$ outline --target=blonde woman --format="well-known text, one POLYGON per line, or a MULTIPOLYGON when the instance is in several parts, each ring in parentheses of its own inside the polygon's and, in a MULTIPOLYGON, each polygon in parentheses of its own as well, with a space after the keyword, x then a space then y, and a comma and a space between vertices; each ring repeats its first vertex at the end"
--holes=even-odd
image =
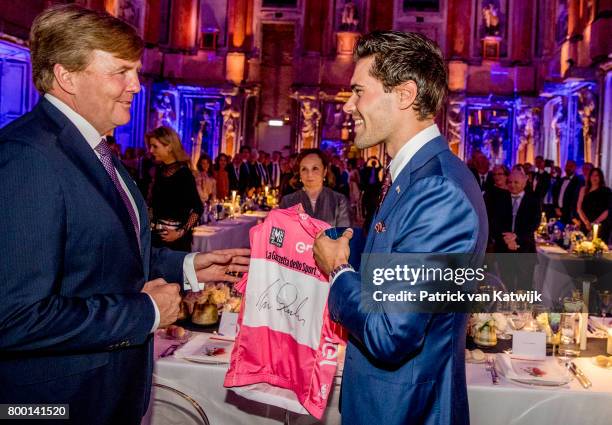
POLYGON ((212 162, 209 156, 204 153, 199 159, 196 166, 197 170, 195 175, 196 185, 202 204, 217 197, 216 179, 213 175, 213 171, 212 162))
POLYGON ((153 233, 152 240, 153 246, 165 246, 176 250, 191 251, 192 229, 197 223, 203 208, 196 186, 194 177, 189 167, 190 159, 183 149, 178 134, 169 127, 161 126, 147 133, 145 140, 150 152, 159 165, 157 166, 148 201, 152 211, 152 220, 154 227, 157 231, 153 233))

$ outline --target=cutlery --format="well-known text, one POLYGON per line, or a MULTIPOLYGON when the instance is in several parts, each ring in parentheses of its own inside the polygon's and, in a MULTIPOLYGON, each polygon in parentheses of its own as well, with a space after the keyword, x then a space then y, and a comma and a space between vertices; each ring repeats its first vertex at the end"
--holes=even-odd
POLYGON ((591 381, 589 379, 584 373, 573 361, 566 362, 566 366, 570 371, 576 378, 583 388, 587 389, 591 387, 592 385, 591 381))
POLYGON ((160 358, 166 357, 171 355, 183 344, 173 344, 168 347, 161 353, 160 358))
POLYGON ((498 385, 499 383, 499 376, 496 369, 494 356, 487 356, 486 361, 486 370, 490 372, 491 376, 492 384, 494 385, 498 385))

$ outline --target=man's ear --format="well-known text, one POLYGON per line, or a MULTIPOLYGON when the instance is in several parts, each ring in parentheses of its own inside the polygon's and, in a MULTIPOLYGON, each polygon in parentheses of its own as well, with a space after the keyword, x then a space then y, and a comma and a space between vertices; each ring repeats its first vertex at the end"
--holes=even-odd
POLYGON ((395 87, 394 90, 396 91, 398 98, 398 102, 400 109, 404 110, 410 108, 414 103, 417 97, 418 89, 415 81, 409 80, 395 87))
POLYGON ((76 90, 75 83, 76 85, 75 77, 75 73, 67 70, 63 65, 59 64, 55 64, 53 69, 55 80, 61 90, 70 94, 74 94, 76 90))

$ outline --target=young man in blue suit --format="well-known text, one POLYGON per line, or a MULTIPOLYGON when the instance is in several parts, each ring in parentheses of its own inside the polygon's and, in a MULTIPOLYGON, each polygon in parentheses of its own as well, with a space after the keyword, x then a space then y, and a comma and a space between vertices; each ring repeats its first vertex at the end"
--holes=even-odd
MULTIPOLYGON (((369 231, 364 253, 464 253, 474 265, 483 257, 487 238, 487 216, 481 192, 471 172, 449 149, 433 120, 443 104, 447 83, 447 75, 441 52, 435 44, 420 34, 388 31, 368 34, 359 41, 355 50, 356 65, 351 83, 353 93, 344 108, 355 120, 355 144, 362 149, 384 143, 391 160, 388 185, 369 231)), ((352 270, 348 262, 351 230, 347 230, 338 240, 332 240, 323 234, 318 235, 314 248, 315 259, 324 272, 328 273, 332 284, 328 304, 332 319, 344 326, 350 334, 344 369, 341 402, 342 423, 351 425, 381 423, 388 425, 448 425, 469 424, 469 419, 464 360, 466 313, 389 312, 386 304, 378 304, 376 310, 360 305, 362 286, 360 273, 352 270)))
POLYGON ((111 153, 103 136, 129 121, 131 102, 140 89, 138 74, 144 44, 133 28, 112 16, 71 5, 51 8, 39 15, 33 23, 30 42, 34 82, 43 97, 33 110, 0 131, 0 247, 0 403, 69 404, 70 424, 138 424, 146 410, 151 386, 153 330, 176 321, 180 299, 178 283, 188 281, 193 286, 208 280, 237 281, 225 272, 247 270, 249 250, 230 250, 205 254, 178 252, 152 248, 146 205, 137 187, 119 160, 111 153))

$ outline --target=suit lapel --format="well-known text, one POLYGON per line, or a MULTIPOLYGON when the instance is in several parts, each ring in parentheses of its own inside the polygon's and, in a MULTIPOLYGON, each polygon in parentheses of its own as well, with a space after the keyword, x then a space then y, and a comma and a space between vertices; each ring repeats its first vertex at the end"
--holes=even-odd
POLYGON ((60 147, 77 168, 79 168, 88 181, 93 185, 109 204, 121 223, 133 249, 139 253, 138 246, 128 212, 110 177, 90 146, 82 135, 67 117, 66 117, 49 102, 43 99, 41 102, 41 106, 46 113, 61 129, 58 138, 60 147))
MULTIPOLYGON (((142 257, 145 247, 145 241, 143 236, 148 233, 148 223, 147 206, 138 188, 132 178, 132 177, 119 159, 113 156, 112 160, 115 167, 121 177, 125 183, 136 205, 139 219, 140 249, 142 257)), ((133 248, 138 249, 138 241, 132 237, 129 239, 136 244, 133 248)), ((131 223, 131 219, 129 219, 129 212, 128 214, 129 223, 131 223)))

